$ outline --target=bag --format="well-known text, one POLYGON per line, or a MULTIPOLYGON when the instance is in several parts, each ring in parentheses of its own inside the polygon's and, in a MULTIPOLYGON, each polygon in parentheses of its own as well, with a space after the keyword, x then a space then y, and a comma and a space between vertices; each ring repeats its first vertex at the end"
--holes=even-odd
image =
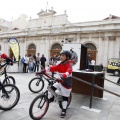
POLYGON ((24 56, 21 60, 21 63, 24 63, 25 61, 24 56))

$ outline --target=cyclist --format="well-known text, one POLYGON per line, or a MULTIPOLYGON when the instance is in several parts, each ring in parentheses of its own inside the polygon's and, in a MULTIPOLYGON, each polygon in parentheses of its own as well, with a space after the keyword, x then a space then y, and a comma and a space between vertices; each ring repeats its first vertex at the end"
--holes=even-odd
POLYGON ((10 61, 12 63, 13 62, 11 58, 10 58, 4 53, 0 51, 0 67, 1 69, 3 66, 1 64, 5 59, 6 61, 7 65, 10 61))
MULTIPOLYGON (((68 100, 68 98, 70 95, 72 88, 72 65, 70 61, 71 57, 72 56, 70 51, 65 50, 60 53, 60 57, 61 63, 57 65, 51 66, 47 68, 46 68, 42 71, 36 74, 40 74, 44 72, 58 72, 59 75, 61 79, 58 79, 56 83, 55 82, 51 88, 55 91, 56 89, 60 89, 61 90, 61 94, 63 97, 62 105, 63 107, 61 114, 61 118, 64 118, 66 116, 66 112, 68 100)), ((49 100, 49 102, 53 102, 54 100, 54 96, 51 96, 49 100)))

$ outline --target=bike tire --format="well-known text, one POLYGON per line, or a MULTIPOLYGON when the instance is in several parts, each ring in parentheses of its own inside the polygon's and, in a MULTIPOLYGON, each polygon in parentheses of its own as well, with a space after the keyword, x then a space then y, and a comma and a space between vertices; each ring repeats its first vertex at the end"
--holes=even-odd
POLYGON ((37 93, 43 90, 44 86, 44 81, 41 79, 37 77, 34 78, 29 82, 28 87, 31 92, 36 93, 37 93))
POLYGON ((0 89, 0 109, 6 111, 11 109, 16 106, 19 101, 20 97, 20 91, 19 90, 15 85, 11 84, 5 84, 1 86, 0 89), (9 89, 13 89, 12 92, 9 92, 8 88, 9 89), (5 89, 6 93, 2 91, 4 91, 5 89), (8 98, 7 96, 8 94, 8 98), (9 103, 11 104, 8 104, 9 103))
MULTIPOLYGON (((11 84, 16 85, 15 78, 11 76, 8 76, 3 80, 3 84, 11 84)), ((9 92, 12 92, 13 88, 12 87, 10 91, 9 89, 9 92)))
POLYGON ((11 76, 8 76, 3 80, 3 84, 11 84, 16 85, 15 78, 11 76))
POLYGON ((47 96, 45 95, 40 95, 38 96, 34 99, 30 105, 29 112, 30 117, 35 120, 40 120, 46 113, 49 107, 49 101, 47 96), (41 110, 44 109, 44 111, 40 113, 40 109, 41 110), (43 106, 39 106, 39 105, 43 105, 43 106), (38 107, 43 107, 41 108, 40 108, 38 107), (37 104, 35 103, 38 102, 37 104), (35 112, 34 110, 35 107, 35 112), (44 107, 46 108, 42 108, 44 107))
MULTIPOLYGON (((72 98, 72 94, 70 92, 70 97, 68 97, 68 99, 67 108, 68 108, 71 102, 72 98)), ((59 106, 62 110, 63 109, 62 102, 63 101, 59 101, 59 106)))

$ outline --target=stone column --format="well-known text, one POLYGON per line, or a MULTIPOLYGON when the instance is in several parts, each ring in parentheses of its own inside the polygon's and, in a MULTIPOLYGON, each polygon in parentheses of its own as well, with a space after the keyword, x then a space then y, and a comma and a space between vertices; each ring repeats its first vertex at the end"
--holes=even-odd
POLYGON ((108 59, 109 48, 109 44, 108 37, 103 38, 104 42, 103 43, 103 55, 102 53, 103 61, 103 66, 106 67, 107 67, 108 59))
POLYGON ((103 38, 99 37, 99 39, 98 46, 99 46, 98 50, 98 54, 97 57, 98 55, 97 63, 99 64, 103 64, 104 63, 103 58, 103 52, 104 54, 103 48, 104 42, 103 38))
POLYGON ((114 44, 115 42, 115 46, 113 47, 114 51, 114 57, 116 58, 120 58, 120 37, 116 37, 114 44))
POLYGON ((23 57, 25 54, 25 40, 21 39, 23 40, 19 40, 20 53, 20 57, 23 57))

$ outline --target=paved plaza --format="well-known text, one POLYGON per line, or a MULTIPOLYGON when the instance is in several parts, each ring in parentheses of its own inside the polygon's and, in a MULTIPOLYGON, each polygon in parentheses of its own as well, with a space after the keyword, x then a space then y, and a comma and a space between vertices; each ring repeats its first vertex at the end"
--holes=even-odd
MULTIPOLYGON (((44 117, 41 119, 46 120, 69 120, 120 120, 120 98, 116 96, 106 92, 104 92, 104 94, 103 99, 98 98, 94 97, 93 99, 93 103, 92 108, 97 110, 101 110, 100 114, 94 111, 88 110, 82 108, 80 107, 85 106, 89 107, 90 101, 90 96, 83 95, 72 93, 72 101, 67 111, 66 118, 60 118, 60 113, 61 111, 57 103, 51 103, 49 107, 48 111, 44 117)), ((4 111, 0 110, 0 120, 31 120, 31 118, 29 116, 29 107, 31 102, 38 94, 31 93, 28 88, 28 84, 31 79, 35 77, 35 73, 9 73, 9 75, 13 76, 16 80, 16 84, 18 87, 20 91, 20 95, 21 94, 19 103, 11 110, 9 111, 4 111)), ((112 91, 117 93, 120 94, 120 86, 118 86, 105 80, 104 87, 105 88, 112 91)), ((113 76, 109 74, 105 74, 105 76, 106 78, 115 82, 117 81, 118 77, 113 76)), ((44 89, 45 91, 47 84, 45 81, 46 85, 44 89)), ((2 77, 1 78, 2 80, 2 77)))

